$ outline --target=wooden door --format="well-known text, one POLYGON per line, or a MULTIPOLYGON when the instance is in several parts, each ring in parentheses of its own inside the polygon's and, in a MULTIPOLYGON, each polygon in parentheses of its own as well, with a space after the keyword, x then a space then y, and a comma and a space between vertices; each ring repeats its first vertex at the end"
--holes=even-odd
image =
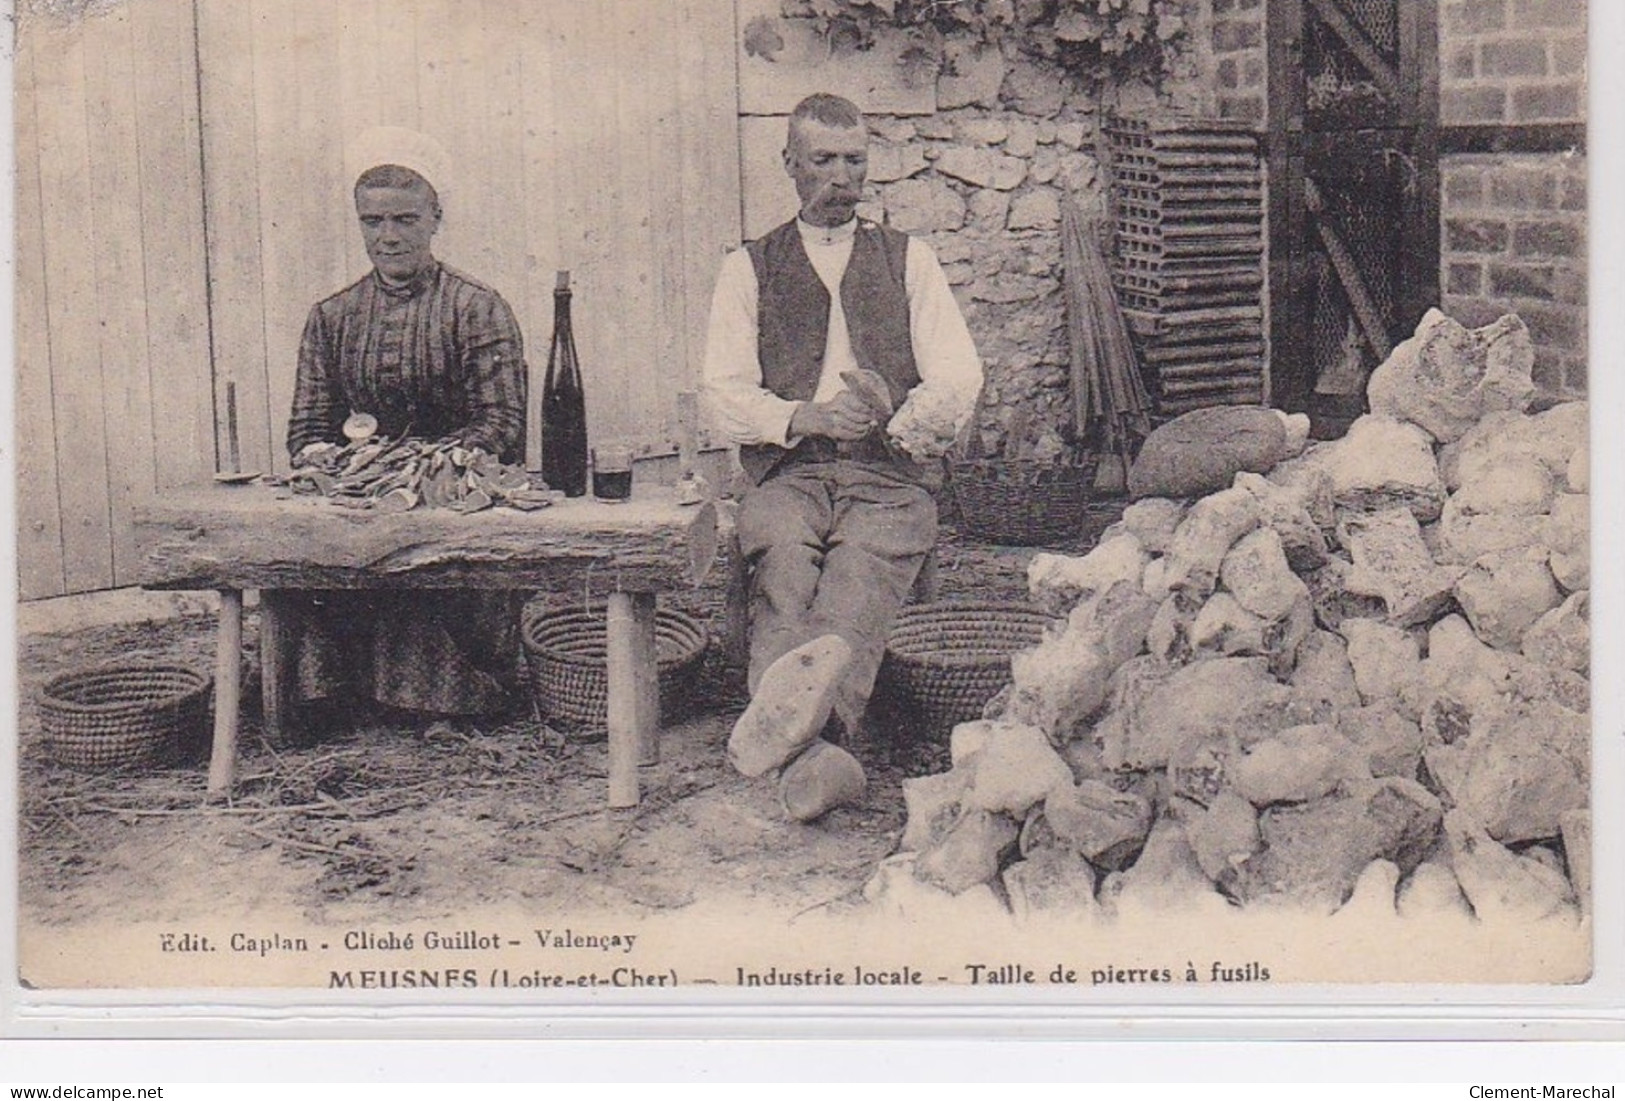
POLYGON ((1269 0, 1269 139, 1271 247, 1271 390, 1275 404, 1292 411, 1310 411, 1319 435, 1335 435, 1362 409, 1366 378, 1439 298, 1437 1, 1433 0, 1269 0))
POLYGON ((14 358, 19 592, 24 600, 132 584, 139 576, 132 526, 132 506, 158 489, 195 482, 214 471, 204 232, 192 0, 141 0, 63 17, 37 4, 20 13, 13 77, 16 173, 14 358))

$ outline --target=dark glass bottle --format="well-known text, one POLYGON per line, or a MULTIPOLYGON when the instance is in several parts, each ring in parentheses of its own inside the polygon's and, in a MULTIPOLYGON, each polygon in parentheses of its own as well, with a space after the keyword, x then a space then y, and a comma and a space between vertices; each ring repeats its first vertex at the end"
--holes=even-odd
POLYGON ((587 493, 588 448, 583 384, 571 324, 571 293, 568 271, 560 271, 556 282, 554 326, 542 396, 541 417, 541 445, 542 477, 550 488, 563 491, 569 497, 582 497, 587 493))

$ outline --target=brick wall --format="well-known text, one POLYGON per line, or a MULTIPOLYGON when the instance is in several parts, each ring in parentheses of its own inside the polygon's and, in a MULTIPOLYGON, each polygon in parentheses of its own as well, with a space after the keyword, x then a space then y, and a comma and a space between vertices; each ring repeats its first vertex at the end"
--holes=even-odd
POLYGON ((1248 121, 1262 129, 1266 119, 1267 99, 1267 83, 1264 0, 1211 0, 1211 39, 1217 110, 1220 118, 1248 121))
POLYGON ((1442 0, 1440 15, 1441 119, 1444 125, 1561 122, 1579 121, 1585 116, 1586 0, 1442 0))
MULTIPOLYGON (((1545 389, 1579 395, 1587 389, 1586 157, 1573 151, 1544 153, 1450 154, 1441 158, 1443 236, 1440 272, 1446 310, 1467 324, 1482 324, 1506 312, 1517 312, 1530 328, 1537 349, 1536 380, 1545 389)), ((1441 113, 1443 126, 1524 126, 1585 121, 1586 0, 1443 0, 1440 24, 1441 113)))

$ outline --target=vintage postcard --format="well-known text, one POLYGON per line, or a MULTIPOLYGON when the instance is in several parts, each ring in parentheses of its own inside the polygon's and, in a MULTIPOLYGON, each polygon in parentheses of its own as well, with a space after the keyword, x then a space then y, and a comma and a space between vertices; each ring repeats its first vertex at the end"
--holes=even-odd
POLYGON ((1620 748, 1593 735, 1591 557, 1592 414, 1588 336, 1587 9, 1575 0, 176 0, 18 0, 15 59, 16 986, 33 1002, 85 991, 291 991, 337 1005, 386 994, 545 1008, 593 994, 726 988, 792 1002, 912 988, 1166 1006, 1280 999, 1309 984, 1348 984, 1343 1001, 1436 987, 1583 993, 1598 967, 1594 895, 1618 903, 1616 869, 1593 860, 1594 779, 1620 748))

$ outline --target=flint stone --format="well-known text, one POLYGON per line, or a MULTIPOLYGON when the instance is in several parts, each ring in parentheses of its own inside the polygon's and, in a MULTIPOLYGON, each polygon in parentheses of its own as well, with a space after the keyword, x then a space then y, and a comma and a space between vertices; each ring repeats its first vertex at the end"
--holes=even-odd
POLYGON ((1445 503, 1438 526, 1436 560, 1442 564, 1467 566, 1484 556, 1526 547, 1547 545, 1551 522, 1549 516, 1537 515, 1522 516, 1500 513, 1468 514, 1460 509, 1453 498, 1445 503))
POLYGON ((1338 540, 1352 555, 1353 567, 1344 582, 1349 592, 1381 598, 1389 622, 1403 627, 1432 621, 1451 601, 1455 584, 1461 573, 1460 569, 1435 566, 1414 515, 1403 507, 1378 512, 1345 514, 1338 528, 1338 540))
POLYGON ((1228 551, 1221 563, 1220 581, 1242 607, 1270 623, 1285 618, 1295 603, 1308 597, 1307 587, 1292 571, 1286 559, 1280 536, 1272 528, 1263 527, 1254 530, 1243 537, 1228 551))
POLYGON ((1088 780, 1103 779, 1106 773, 1099 748, 1092 737, 1075 739, 1062 746, 1058 752, 1071 770, 1074 780, 1080 783, 1088 780))
POLYGON ((1257 502, 1262 526, 1272 529, 1279 535, 1288 565, 1297 573, 1305 573, 1318 568, 1325 563, 1328 553, 1327 539, 1306 508, 1303 490, 1278 486, 1259 474, 1244 472, 1236 476, 1234 485, 1249 492, 1257 502))
POLYGON ((1178 594, 1172 594, 1162 601, 1148 628, 1146 643, 1149 654, 1169 666, 1185 665, 1193 659, 1195 644, 1194 639, 1195 621, 1200 611, 1192 607, 1190 602, 1178 594))
MULTIPOLYGON (((1335 444, 1312 445, 1302 456, 1282 462, 1267 474, 1267 481, 1278 488, 1291 492, 1319 530, 1330 531, 1335 525, 1334 480, 1327 463, 1336 457, 1335 444)), ((1246 485, 1238 476, 1237 484, 1246 485)))
POLYGON ((1185 594, 1192 602, 1201 603, 1213 592, 1224 556, 1235 543, 1258 526, 1261 517, 1254 497, 1245 490, 1231 487, 1203 498, 1192 506, 1174 533, 1167 555, 1167 578, 1170 589, 1185 594))
POLYGON ((1359 749, 1330 726, 1321 723, 1291 727, 1254 743, 1248 751, 1232 758, 1228 764, 1228 780, 1235 791, 1258 808, 1279 803, 1306 802, 1329 794, 1346 780, 1370 779, 1370 772, 1359 749))
POLYGON ((1399 868, 1392 861, 1376 860, 1365 867, 1356 880, 1350 898, 1333 916, 1337 921, 1363 927, 1366 922, 1397 918, 1397 888, 1400 877, 1399 868))
POLYGON ((1446 496, 1428 436, 1417 426, 1382 416, 1368 415, 1357 418, 1345 436, 1328 447, 1330 453, 1324 461, 1332 479, 1333 503, 1339 508, 1355 511, 1378 511, 1397 506, 1409 508, 1421 524, 1431 522, 1439 517, 1446 496))
POLYGON ((1393 777, 1347 784, 1343 794, 1298 805, 1273 807, 1262 814, 1259 825, 1265 848, 1239 867, 1235 890, 1244 902, 1279 902, 1330 915, 1349 898, 1361 872, 1374 860, 1391 860, 1403 872, 1415 867, 1436 838, 1443 812, 1437 799, 1413 781, 1393 777))
POLYGON ((1006 918, 1004 908, 990 887, 981 884, 956 895, 920 880, 916 875, 917 854, 905 853, 889 857, 881 863, 863 889, 864 899, 882 914, 926 927, 995 927, 1006 918), (992 921, 992 926, 978 924, 992 921))
POLYGON ((1589 620, 1589 591, 1583 590, 1573 594, 1558 607, 1546 613, 1526 630, 1522 642, 1522 653, 1527 657, 1542 664, 1583 674, 1589 674, 1590 645, 1589 620))
POLYGON ((1590 504, 1588 495, 1564 494, 1557 497, 1548 521, 1546 532, 1548 545, 1552 549, 1547 563, 1557 581, 1568 593, 1590 588, 1590 529, 1589 516, 1590 504))
POLYGON ((1552 870, 1566 875, 1562 859, 1555 849, 1546 845, 1536 844, 1522 849, 1519 855, 1527 859, 1533 860, 1552 870))
POLYGON ((1306 590, 1295 602, 1285 618, 1269 625, 1265 633, 1265 643, 1270 662, 1270 672, 1278 678, 1289 678, 1294 669, 1298 653, 1303 643, 1315 628, 1315 618, 1311 599, 1306 590))
POLYGON ((991 733, 997 723, 997 719, 985 719, 957 724, 950 733, 950 760, 953 767, 968 763, 972 757, 986 747, 991 738, 991 733))
POLYGON ((1017 825, 1006 816, 981 810, 968 809, 937 845, 920 853, 914 865, 915 878, 954 894, 959 894, 979 884, 986 884, 997 875, 1002 861, 1015 847, 1019 831, 1017 825))
POLYGON ((983 148, 953 146, 943 151, 935 161, 937 172, 980 188, 1008 191, 1018 186, 1026 175, 1025 161, 983 148))
POLYGON ((1193 650, 1230 656, 1245 655, 1262 655, 1266 653, 1265 634, 1266 622, 1243 607, 1230 592, 1220 591, 1214 593, 1191 623, 1189 629, 1189 643, 1193 650))
POLYGON ((1171 752, 1166 773, 1168 782, 1175 797, 1199 806, 1207 806, 1230 785, 1229 771, 1231 759, 1239 755, 1238 739, 1232 733, 1184 743, 1171 752))
POLYGON ((1353 619, 1382 619, 1386 613, 1386 606, 1380 597, 1359 594, 1350 590, 1349 583, 1354 567, 1348 559, 1334 555, 1329 558, 1324 566, 1307 575, 1306 580, 1309 590, 1316 622, 1326 630, 1339 631, 1345 621, 1353 619))
POLYGON ((1587 805, 1589 797, 1584 741, 1590 729, 1584 717, 1554 705, 1524 705, 1513 707, 1487 721, 1464 742, 1430 747, 1425 757, 1429 772, 1439 783, 1454 806, 1470 812, 1491 837, 1506 844, 1559 837, 1563 814, 1587 805))
POLYGON ((1149 597, 1159 603, 1167 598, 1171 591, 1168 583, 1167 562, 1166 557, 1158 557, 1148 563, 1142 578, 1142 591, 1149 597))
POLYGON ((1087 781, 1081 784, 1057 786, 1044 799, 1043 815, 1057 839, 1097 867, 1108 870, 1120 870, 1131 862, 1143 847, 1152 824, 1152 809, 1147 800, 1135 794, 1119 792, 1099 781, 1087 781))
POLYGON ((1398 894, 1398 914, 1405 919, 1432 918, 1445 914, 1462 917, 1471 917, 1471 912, 1454 874, 1447 865, 1433 860, 1427 860, 1420 864, 1401 885, 1398 894))
POLYGON ((1574 451, 1565 469, 1564 484, 1570 494, 1589 494, 1590 453, 1588 445, 1582 445, 1574 451))
POLYGON ((1286 433, 1285 437, 1283 459, 1295 458, 1304 453, 1308 446, 1312 425, 1310 417, 1305 413, 1288 414, 1281 410, 1274 410, 1281 419, 1286 433))
POLYGON ((1333 632, 1317 629, 1312 631, 1299 650, 1296 664, 1290 684, 1300 698, 1312 701, 1324 701, 1333 712, 1359 708, 1362 704, 1344 640, 1333 632))
POLYGON ((1513 455, 1534 456, 1556 477, 1565 477, 1575 454, 1587 446, 1589 409, 1586 401, 1561 404, 1532 417, 1509 411, 1490 413, 1456 442, 1441 449, 1439 456, 1441 473, 1452 492, 1479 478, 1485 468, 1513 455))
POLYGON ((866 777, 860 762, 847 750, 820 739, 815 741, 785 768, 780 778, 779 791, 781 806, 789 818, 799 822, 810 822, 838 807, 862 801, 866 787, 866 777))
POLYGON ((1167 913, 1206 908, 1217 911, 1229 908, 1199 865, 1180 823, 1164 817, 1155 824, 1137 861, 1127 871, 1110 873, 1101 884, 1100 898, 1117 914, 1141 912, 1167 913))
POLYGON ((1104 651, 1100 634, 1067 631, 1047 636, 1037 646, 1011 656, 1013 692, 1007 713, 1011 718, 1038 728, 1059 743, 1069 739, 1076 728, 1105 702, 1109 678, 1114 668, 1104 651))
POLYGON ((1159 609, 1159 603, 1146 596, 1133 581, 1121 581, 1097 596, 1078 605, 1069 616, 1067 631, 1095 637, 1112 670, 1140 654, 1144 646, 1149 628, 1159 609))
POLYGON ((1233 885, 1237 868, 1261 848, 1262 842, 1258 827, 1257 811, 1249 801, 1234 792, 1226 791, 1216 796, 1201 813, 1186 821, 1185 830, 1189 843, 1201 869, 1221 890, 1228 890, 1233 885))
POLYGON ((1436 309, 1429 309, 1412 337, 1401 343, 1370 378, 1366 392, 1372 412, 1418 424, 1442 444, 1458 439, 1489 412, 1526 409, 1533 395, 1533 345, 1523 320, 1510 314, 1483 328, 1471 331, 1436 309))
POLYGON ((962 799, 970 781, 970 772, 965 769, 956 768, 944 773, 903 779, 901 785, 907 817, 905 829, 899 844, 902 851, 918 852, 932 847, 942 840, 959 817, 962 799))
MULTIPOLYGON (((1110 745, 1123 746, 1130 744, 1132 740, 1129 724, 1130 715, 1136 714, 1142 702, 1158 690, 1172 672, 1172 668, 1152 655, 1130 660, 1114 672, 1108 683, 1108 704, 1103 714, 1089 731, 1088 735, 1069 744, 1087 744, 1094 750, 1092 756, 1102 771, 1106 770, 1106 747, 1110 745)), ((1078 775, 1079 780, 1097 777, 1078 775)))
POLYGON ((1069 918, 1099 912, 1095 896, 1095 871, 1083 857, 1064 849, 1047 848, 1038 850, 1031 856, 1008 867, 1003 874, 1003 882, 1013 916, 1017 922, 1024 922, 1043 915, 1063 915, 1069 918))
POLYGON ((1128 474, 1130 497, 1195 497, 1230 487, 1238 471, 1266 472, 1287 456, 1287 433, 1283 421, 1273 410, 1255 407, 1221 406, 1190 411, 1156 428, 1148 435, 1128 474))
POLYGON ((1514 453, 1500 456, 1480 469, 1455 492, 1451 499, 1457 510, 1467 515, 1496 514, 1523 516, 1543 514, 1551 508, 1557 488, 1553 474, 1533 455, 1514 453))
POLYGON ((1562 598, 1543 554, 1536 550, 1503 552, 1478 559, 1455 586, 1455 595, 1479 639, 1500 650, 1517 650, 1525 631, 1540 617, 1558 605, 1562 598))
POLYGON ((1254 738, 1292 725, 1291 690, 1271 677, 1264 658, 1218 658, 1177 668, 1157 689, 1135 697, 1122 723, 1105 732, 1114 736, 1103 745, 1105 765, 1112 769, 1126 768, 1143 769, 1166 767, 1176 749, 1234 731, 1254 738))
POLYGON ((1407 632, 1396 627, 1368 620, 1353 619, 1342 622, 1341 629, 1348 644, 1348 654, 1362 699, 1367 705, 1389 702, 1402 714, 1413 718, 1417 716, 1422 695, 1422 665, 1416 640, 1407 632))
POLYGON ((1535 861, 1522 859, 1492 839, 1471 813, 1458 807, 1444 817, 1444 831, 1451 865, 1461 889, 1479 920, 1486 923, 1537 921, 1571 914, 1569 885, 1563 877, 1535 861))
POLYGON ((1592 815, 1589 807, 1572 809, 1562 815, 1560 825, 1568 876, 1581 907, 1582 915, 1591 912, 1593 868, 1592 837, 1592 815))
POLYGON ((1379 704, 1374 706, 1349 708, 1337 714, 1335 725, 1339 734, 1359 749, 1372 776, 1378 778, 1393 776, 1415 780, 1424 749, 1422 730, 1417 722, 1405 718, 1389 705, 1379 704))
POLYGON ((1029 564, 1027 572, 1028 590, 1034 602, 1055 614, 1067 614, 1082 601, 1104 593, 1120 582, 1128 582, 1139 586, 1148 558, 1137 537, 1126 534, 1103 541, 1082 557, 1043 553, 1036 554, 1029 564))
POLYGON ((1128 505, 1124 510, 1120 522, 1125 530, 1134 536, 1147 554, 1160 555, 1166 553, 1172 541, 1174 533, 1187 508, 1182 501, 1159 497, 1145 497, 1128 505))
POLYGON ((962 800, 966 808, 1022 815, 1053 788, 1073 783, 1072 772, 1050 744, 1043 731, 1028 725, 1002 722, 990 725, 987 743, 966 766, 972 770, 972 780, 962 800))

